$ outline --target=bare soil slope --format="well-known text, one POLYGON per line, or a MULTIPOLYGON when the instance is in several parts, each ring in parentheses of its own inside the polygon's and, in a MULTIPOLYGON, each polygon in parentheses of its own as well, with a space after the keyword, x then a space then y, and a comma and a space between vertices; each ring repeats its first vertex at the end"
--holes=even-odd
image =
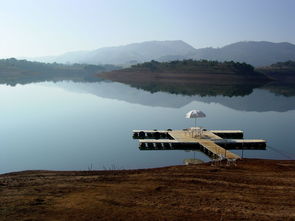
POLYGON ((284 161, 245 159, 239 161, 237 167, 213 166, 208 164, 185 166, 175 166, 163 168, 140 170, 106 171, 69 171, 65 172, 49 171, 27 171, 0 175, 0 220, 295 220, 295 161, 284 161))

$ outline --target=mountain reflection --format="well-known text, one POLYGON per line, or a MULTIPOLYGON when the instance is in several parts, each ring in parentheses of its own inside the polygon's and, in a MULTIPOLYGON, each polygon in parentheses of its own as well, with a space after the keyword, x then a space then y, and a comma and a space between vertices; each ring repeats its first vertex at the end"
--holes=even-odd
POLYGON ((7 80, 0 78, 0 84, 4 84, 14 86, 18 84, 27 84, 43 82, 47 82, 46 84, 51 84, 69 90, 77 92, 88 93, 101 97, 120 100, 132 103, 150 106, 168 107, 173 108, 180 108, 194 101, 209 103, 218 103, 236 110, 264 112, 268 111, 285 112, 283 111, 295 110, 295 86, 292 84, 281 84, 272 82, 266 85, 252 84, 234 84, 230 85, 206 84, 195 84, 175 85, 167 83, 140 84, 132 85, 105 81, 91 74, 87 73, 83 75, 75 74, 70 75, 65 74, 61 76, 54 75, 46 78, 34 76, 19 79, 19 78, 7 80))
POLYGON ((295 110, 295 97, 291 97, 279 96, 264 89, 254 89, 250 94, 242 96, 232 96, 232 97, 221 95, 214 96, 188 95, 173 94, 165 92, 158 92, 152 93, 148 91, 137 89, 121 83, 108 82, 86 83, 60 82, 53 85, 75 92, 94 94, 99 97, 120 100, 130 103, 140 104, 147 106, 154 106, 174 108, 180 108, 195 101, 206 103, 218 103, 222 105, 236 110, 261 112, 270 111, 282 112, 291 110, 295 110))

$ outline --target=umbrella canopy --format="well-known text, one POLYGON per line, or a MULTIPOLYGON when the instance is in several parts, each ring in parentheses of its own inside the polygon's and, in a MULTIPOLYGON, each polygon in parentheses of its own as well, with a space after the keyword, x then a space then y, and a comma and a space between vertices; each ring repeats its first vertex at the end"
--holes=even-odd
POLYGON ((193 110, 189 111, 187 114, 186 112, 185 118, 195 118, 195 128, 196 126, 196 119, 198 118, 202 118, 206 117, 205 113, 201 112, 203 111, 197 110, 193 110))
POLYGON ((202 118, 206 117, 205 113, 201 112, 203 111, 197 110, 193 110, 189 111, 187 114, 186 112, 185 118, 202 118))

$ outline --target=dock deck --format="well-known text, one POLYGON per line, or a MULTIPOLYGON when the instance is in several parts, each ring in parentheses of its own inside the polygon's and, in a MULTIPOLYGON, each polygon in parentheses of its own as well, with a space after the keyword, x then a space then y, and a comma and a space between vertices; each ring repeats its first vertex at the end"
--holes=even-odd
POLYGON ((216 159, 216 158, 237 159, 241 157, 227 150, 230 149, 265 149, 266 144, 266 140, 255 140, 233 139, 236 138, 243 138, 243 131, 237 130, 203 130, 200 134, 196 135, 192 131, 188 130, 133 130, 133 138, 138 139, 139 137, 140 148, 147 150, 179 149, 185 149, 182 147, 187 146, 191 148, 200 150, 210 157, 216 159))

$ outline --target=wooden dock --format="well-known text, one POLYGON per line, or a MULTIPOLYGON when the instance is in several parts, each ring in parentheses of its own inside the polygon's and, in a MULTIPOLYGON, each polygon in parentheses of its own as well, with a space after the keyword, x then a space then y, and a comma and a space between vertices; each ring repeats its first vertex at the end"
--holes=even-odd
POLYGON ((256 140, 234 139, 237 138, 243 138, 243 131, 239 130, 202 130, 201 133, 197 134, 190 130, 134 130, 133 135, 134 139, 139 139, 140 147, 141 150, 158 150, 181 149, 200 150, 208 156, 213 159, 220 159, 224 158, 229 159, 238 159, 241 157, 229 151, 229 149, 266 149, 266 140, 256 140))

